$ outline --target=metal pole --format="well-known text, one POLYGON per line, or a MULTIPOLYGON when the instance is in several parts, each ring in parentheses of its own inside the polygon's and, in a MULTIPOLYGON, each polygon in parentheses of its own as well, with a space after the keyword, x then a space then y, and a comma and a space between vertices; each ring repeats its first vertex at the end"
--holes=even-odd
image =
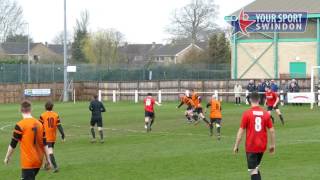
POLYGON ((28 56, 27 54, 28 58, 27 56, 28 60, 28 69, 27 72, 28 70, 27 74, 28 73, 27 77, 28 75, 28 80, 29 84, 31 81, 31 77, 30 74, 31 76, 30 69, 30 36, 29 23, 27 23, 28 27, 28 43, 27 41, 28 45, 28 56))
POLYGON ((67 59, 67 29, 66 12, 66 0, 64 0, 64 86, 63 97, 63 101, 66 102, 68 101, 68 91, 67 93, 68 87, 68 81, 67 64, 68 66, 67 59))

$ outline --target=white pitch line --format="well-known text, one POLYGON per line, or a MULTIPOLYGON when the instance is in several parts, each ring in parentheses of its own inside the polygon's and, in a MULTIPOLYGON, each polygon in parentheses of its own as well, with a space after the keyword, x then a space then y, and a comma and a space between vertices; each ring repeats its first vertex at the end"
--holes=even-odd
POLYGON ((7 125, 3 126, 0 128, 1 131, 4 131, 5 128, 12 126, 12 124, 7 125))

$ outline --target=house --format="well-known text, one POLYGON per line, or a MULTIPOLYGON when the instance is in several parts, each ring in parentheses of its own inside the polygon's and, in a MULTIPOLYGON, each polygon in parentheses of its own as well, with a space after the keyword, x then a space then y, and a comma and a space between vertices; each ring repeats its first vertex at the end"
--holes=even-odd
POLYGON ((189 56, 193 53, 200 53, 204 51, 207 46, 206 43, 201 43, 197 44, 191 43, 180 43, 176 44, 172 43, 174 44, 169 44, 162 46, 155 50, 154 55, 153 53, 152 60, 155 62, 160 63, 171 64, 175 64, 182 63, 189 56))
MULTIPOLYGON (((60 50, 56 46, 52 46, 46 45, 42 43, 30 43, 30 57, 31 63, 62 63, 63 61, 63 53, 59 52, 60 50)), ((28 58, 28 43, 26 42, 6 42, 1 44, 0 45, 0 56, 2 59, 23 60, 27 60, 28 58)))
POLYGON ((151 60, 151 56, 152 57, 155 50, 162 46, 162 44, 158 44, 154 43, 150 44, 129 44, 127 43, 122 46, 118 48, 121 60, 130 64, 130 63, 134 63, 138 64, 141 63, 145 63, 151 60))
MULTIPOLYGON (((255 0, 254 2, 242 8, 246 13, 253 12, 270 12, 274 13, 279 12, 286 12, 290 13, 295 12, 307 12, 307 26, 305 32, 280 32, 278 31, 266 33, 259 32, 252 32, 248 36, 241 34, 235 34, 232 38, 232 62, 231 66, 232 70, 232 76, 234 79, 269 78, 305 78, 311 76, 311 70, 312 66, 320 66, 320 0, 255 0)), ((240 13, 240 10, 233 13, 229 16, 225 17, 226 20, 230 20, 234 17, 238 17, 240 13)), ((255 16, 250 16, 251 20, 256 21, 255 16)))

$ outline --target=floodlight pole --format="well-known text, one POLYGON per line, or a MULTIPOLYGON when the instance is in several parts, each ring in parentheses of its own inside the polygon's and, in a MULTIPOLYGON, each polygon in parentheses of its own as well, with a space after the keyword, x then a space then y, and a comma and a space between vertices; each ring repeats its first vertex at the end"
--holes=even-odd
POLYGON ((63 98, 63 102, 67 102, 68 100, 68 75, 67 68, 68 64, 67 59, 67 29, 66 12, 66 0, 64 0, 64 83, 63 98))
POLYGON ((30 67, 30 32, 29 23, 27 23, 28 27, 28 36, 27 47, 28 45, 27 49, 28 53, 27 51, 27 59, 28 57, 27 62, 28 63, 27 72, 28 81, 29 83, 31 82, 31 78, 30 74, 31 76, 30 67))

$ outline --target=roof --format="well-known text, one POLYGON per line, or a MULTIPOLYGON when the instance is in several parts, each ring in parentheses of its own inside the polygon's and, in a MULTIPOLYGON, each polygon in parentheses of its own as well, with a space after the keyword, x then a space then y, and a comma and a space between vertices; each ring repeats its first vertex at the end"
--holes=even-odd
POLYGON ((133 56, 146 56, 151 54, 157 49, 163 45, 161 44, 126 44, 126 45, 119 47, 119 51, 122 53, 133 56))
MULTIPOLYGON (((320 13, 320 0, 255 0, 255 1, 244 7, 242 8, 246 11, 251 12, 280 12, 282 11, 286 12, 290 11, 295 12, 307 12, 310 14, 315 14, 320 13)), ((241 10, 239 10, 229 15, 232 16, 238 16, 240 11, 241 10)))
MULTIPOLYGON (((174 56, 176 55, 191 45, 191 43, 181 43, 177 44, 168 44, 161 47, 157 49, 154 53, 155 56, 174 56)), ((197 44, 196 45, 198 48, 202 49, 206 48, 205 42, 197 44)))
POLYGON ((54 52, 58 54, 63 55, 64 53, 64 46, 59 44, 48 44, 47 47, 54 52))
MULTIPOLYGON (((28 43, 26 42, 6 42, 1 44, 0 43, 1 48, 6 54, 13 55, 23 55, 28 54, 28 43)), ((30 49, 31 49, 37 45, 42 43, 30 43, 30 49)))

